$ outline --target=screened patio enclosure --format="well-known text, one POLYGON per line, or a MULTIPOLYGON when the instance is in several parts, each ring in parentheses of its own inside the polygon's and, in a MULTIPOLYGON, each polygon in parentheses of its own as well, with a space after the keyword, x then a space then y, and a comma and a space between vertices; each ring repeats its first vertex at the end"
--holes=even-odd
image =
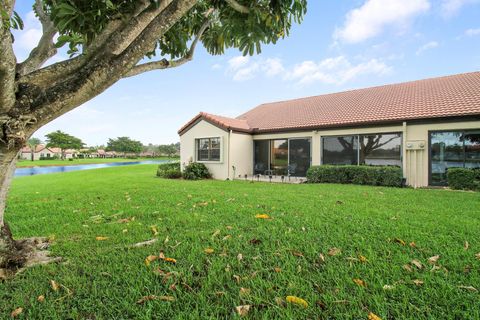
POLYGON ((278 175, 304 177, 311 164, 311 138, 293 138, 291 139, 257 140, 254 141, 254 174, 271 175, 278 175))

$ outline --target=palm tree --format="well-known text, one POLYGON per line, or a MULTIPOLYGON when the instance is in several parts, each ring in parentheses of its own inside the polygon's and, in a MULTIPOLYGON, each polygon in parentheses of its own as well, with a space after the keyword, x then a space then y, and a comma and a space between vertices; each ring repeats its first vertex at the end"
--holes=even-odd
POLYGON ((34 161, 34 154, 37 147, 37 146, 41 144, 42 142, 39 138, 35 138, 33 137, 28 140, 27 144, 29 147, 31 151, 31 161, 34 161))

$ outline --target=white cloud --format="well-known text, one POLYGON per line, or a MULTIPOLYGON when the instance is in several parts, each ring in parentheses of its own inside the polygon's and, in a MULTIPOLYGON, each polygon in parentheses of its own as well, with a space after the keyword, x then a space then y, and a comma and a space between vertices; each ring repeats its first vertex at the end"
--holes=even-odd
POLYGON ((469 29, 465 31, 465 35, 471 37, 471 36, 475 36, 480 35, 480 28, 476 28, 478 29, 469 29))
POLYGON ((14 49, 16 54, 18 58, 22 60, 26 58, 31 50, 36 47, 42 35, 42 27, 39 21, 35 15, 33 11, 29 11, 24 19, 24 29, 19 31, 15 30, 14 33, 15 40, 14 45, 14 49))
POLYGON ((426 43, 417 49, 419 50, 416 51, 416 55, 421 55, 424 51, 428 50, 433 49, 439 46, 439 43, 436 41, 431 41, 427 43, 426 43))
POLYGON ((367 0, 361 7, 354 9, 347 13, 346 19, 343 27, 336 30, 333 36, 335 40, 340 40, 349 43, 357 43, 377 36, 383 32, 385 28, 392 26, 398 28, 404 28, 410 24, 413 18, 429 10, 430 6, 429 0, 367 0))
POLYGON ((339 56, 337 57, 325 59, 319 62, 309 61, 305 61, 294 66, 291 71, 286 74, 285 79, 295 81, 299 84, 308 84, 314 82, 319 82, 327 84, 331 84, 340 85, 352 80, 360 76, 367 75, 384 75, 389 73, 392 68, 377 59, 373 59, 355 64, 351 62, 344 56, 339 56))
POLYGON ((471 4, 480 3, 480 0, 442 0, 441 7, 442 14, 447 18, 451 17, 455 15, 465 6, 471 4))
POLYGON ((270 59, 266 59, 265 63, 262 65, 262 69, 265 73, 266 75, 271 77, 274 76, 281 74, 285 71, 281 60, 277 58, 268 58, 270 59))
POLYGON ((260 73, 262 73, 268 77, 272 77, 280 74, 284 72, 284 68, 280 59, 277 58, 259 59, 254 60, 249 57, 238 56, 233 58, 228 61, 228 66, 227 73, 233 75, 233 81, 244 81, 252 79, 260 73))
POLYGON ((249 63, 250 59, 250 57, 248 56, 236 56, 238 57, 231 58, 228 62, 229 68, 231 68, 233 70, 237 70, 245 66, 249 63))

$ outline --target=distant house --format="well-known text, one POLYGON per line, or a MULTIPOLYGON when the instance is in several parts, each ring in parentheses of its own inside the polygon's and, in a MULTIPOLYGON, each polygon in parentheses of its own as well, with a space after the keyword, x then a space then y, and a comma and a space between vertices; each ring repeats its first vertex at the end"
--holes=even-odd
POLYGON ((65 151, 64 149, 65 159, 70 159, 77 158, 79 153, 79 151, 74 149, 66 149, 65 151))
MULTIPOLYGON (((33 153, 33 160, 39 160, 42 158, 52 158, 58 157, 58 153, 55 152, 58 150, 51 150, 56 148, 47 148, 45 145, 41 144, 42 145, 37 145, 34 152, 33 153)), ((19 154, 19 158, 25 160, 32 160, 32 151, 30 147, 26 146, 27 147, 22 148, 19 154)))
POLYGON ((115 158, 117 157, 117 153, 114 151, 106 151, 104 155, 104 158, 115 158))
POLYGON ((382 86, 284 101, 263 104, 235 118, 231 118, 201 112, 178 131, 181 139, 181 163, 186 164, 192 161, 205 163, 215 178, 224 179, 253 174, 305 176, 310 165, 394 165, 402 168, 407 184, 414 186, 447 185, 447 169, 453 167, 480 168, 480 71, 462 74, 382 86))

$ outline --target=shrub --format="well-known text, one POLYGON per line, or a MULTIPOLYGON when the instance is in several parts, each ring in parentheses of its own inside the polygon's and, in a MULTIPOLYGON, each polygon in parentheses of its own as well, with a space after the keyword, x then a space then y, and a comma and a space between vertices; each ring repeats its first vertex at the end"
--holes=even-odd
POLYGON ((480 169, 456 168, 449 168, 447 172, 447 178, 449 187, 453 189, 466 190, 480 190, 480 169))
POLYGON ((190 180, 194 180, 205 179, 211 178, 211 173, 210 175, 208 168, 204 165, 206 164, 193 162, 189 164, 184 168, 183 175, 184 179, 190 180))
POLYGON ((178 162, 171 162, 169 163, 159 164, 157 171, 157 176, 162 178, 171 179, 177 179, 182 177, 182 174, 180 168, 180 163, 178 162))
POLYGON ((356 184, 365 185, 384 186, 401 187, 402 185, 403 175, 401 167, 391 166, 367 166, 345 165, 323 165, 321 166, 312 166, 307 172, 307 181, 310 183, 325 183, 356 184))

